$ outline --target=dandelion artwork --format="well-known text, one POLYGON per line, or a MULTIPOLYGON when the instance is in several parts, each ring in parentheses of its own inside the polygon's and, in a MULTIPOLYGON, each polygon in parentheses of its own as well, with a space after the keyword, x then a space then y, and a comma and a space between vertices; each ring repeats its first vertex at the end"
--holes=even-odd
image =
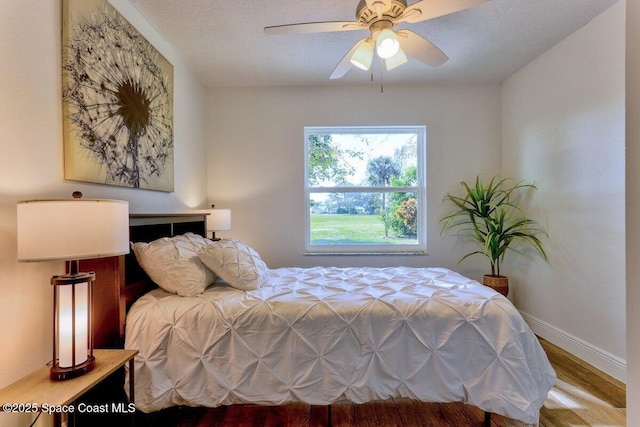
POLYGON ((63 95, 65 162, 65 179, 171 192, 174 188, 173 159, 173 67, 134 27, 105 0, 63 0, 63 95))

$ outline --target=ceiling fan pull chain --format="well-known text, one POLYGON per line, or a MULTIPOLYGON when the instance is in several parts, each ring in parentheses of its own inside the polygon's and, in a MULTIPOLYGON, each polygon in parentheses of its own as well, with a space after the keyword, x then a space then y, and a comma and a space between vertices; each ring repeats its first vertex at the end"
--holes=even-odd
POLYGON ((380 83, 381 94, 385 93, 384 92, 384 62, 382 58, 380 60, 380 77, 381 85, 380 83))

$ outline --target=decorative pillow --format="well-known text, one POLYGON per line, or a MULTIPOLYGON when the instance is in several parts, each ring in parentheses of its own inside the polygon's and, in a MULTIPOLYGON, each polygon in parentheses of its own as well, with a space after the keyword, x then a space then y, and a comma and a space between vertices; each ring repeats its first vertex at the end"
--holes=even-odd
POLYGON ((259 288, 268 281, 270 273, 268 268, 257 252, 237 239, 224 239, 212 243, 199 249, 198 254, 202 262, 214 272, 219 277, 233 287, 242 290, 251 290, 259 288))
POLYGON ((149 243, 132 243, 131 246, 139 263, 152 280, 162 288, 168 292, 184 296, 193 296, 202 293, 216 278, 212 271, 204 266, 197 254, 197 250, 213 242, 192 232, 186 234, 168 238, 161 238, 149 243))

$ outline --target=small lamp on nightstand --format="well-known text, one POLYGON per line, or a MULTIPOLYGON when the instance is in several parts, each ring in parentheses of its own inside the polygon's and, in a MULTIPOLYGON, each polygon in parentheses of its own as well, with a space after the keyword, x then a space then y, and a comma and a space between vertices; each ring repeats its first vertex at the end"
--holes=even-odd
POLYGON ((215 209, 215 205, 211 205, 211 209, 201 210, 195 212, 202 213, 207 213, 206 221, 206 225, 207 231, 212 232, 211 240, 216 241, 220 240, 220 238, 217 238, 215 234, 216 231, 226 231, 231 230, 231 209, 215 209))
POLYGON ((115 200, 81 199, 82 193, 76 192, 73 199, 59 200, 34 200, 17 203, 17 227, 18 261, 45 261, 68 260, 69 270, 68 274, 53 276, 51 280, 54 291, 54 319, 53 356, 50 376, 51 380, 64 380, 74 378, 92 370, 95 365, 95 359, 93 355, 92 304, 94 272, 78 272, 79 260, 121 255, 129 252, 129 238, 128 231, 129 217, 128 202, 115 200))

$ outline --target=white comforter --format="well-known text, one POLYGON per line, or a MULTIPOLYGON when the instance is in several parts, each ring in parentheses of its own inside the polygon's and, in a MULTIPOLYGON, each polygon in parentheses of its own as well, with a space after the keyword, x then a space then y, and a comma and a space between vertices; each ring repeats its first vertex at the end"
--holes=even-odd
POLYGON ((317 268, 275 268, 267 285, 255 291, 240 291, 223 284, 215 284, 197 297, 174 296, 158 289, 142 297, 129 312, 126 330, 126 348, 140 349, 135 361, 135 393, 137 409, 148 412, 176 405, 214 406, 244 403, 275 405, 293 401, 324 405, 345 399, 357 403, 394 397, 403 397, 436 402, 466 402, 484 410, 533 424, 538 422, 539 410, 555 380, 555 374, 537 340, 513 305, 505 298, 487 287, 447 269, 383 268, 317 268))

